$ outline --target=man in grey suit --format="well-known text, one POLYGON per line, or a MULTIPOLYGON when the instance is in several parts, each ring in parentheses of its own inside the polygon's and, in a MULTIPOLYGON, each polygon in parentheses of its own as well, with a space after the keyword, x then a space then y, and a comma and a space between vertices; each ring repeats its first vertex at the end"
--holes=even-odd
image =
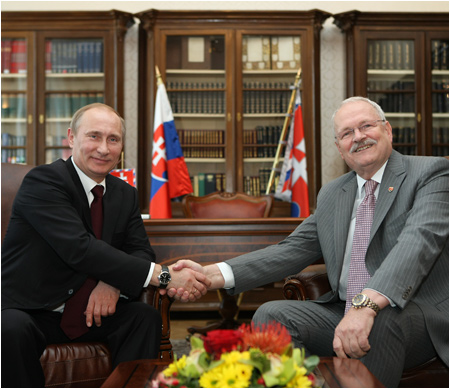
MULTIPOLYGON (((276 320, 287 327, 297 347, 305 347, 309 353, 325 356, 337 355, 342 358, 359 358, 382 383, 389 387, 398 386, 403 370, 420 364, 438 355, 448 367, 449 274, 448 259, 449 198, 448 191, 448 161, 443 158, 403 156, 392 149, 392 128, 378 104, 361 97, 354 97, 344 101, 333 116, 336 145, 342 157, 352 171, 324 186, 319 193, 316 212, 304 221, 291 235, 278 244, 204 268, 212 283, 212 288, 227 288, 232 295, 275 281, 296 273, 321 258, 325 261, 332 290, 315 301, 274 301, 262 305, 254 315, 253 322, 262 323, 276 320), (376 203, 368 246, 364 257, 369 279, 353 298, 347 298, 347 285, 353 243, 360 244, 354 236, 357 209, 365 196, 365 184, 368 179, 377 182, 375 193, 376 203), (345 310, 346 299, 357 309, 345 310)), ((188 266, 199 269, 201 267, 187 260, 178 264, 178 268, 188 266)), ((172 288, 168 294, 176 294, 172 288)))

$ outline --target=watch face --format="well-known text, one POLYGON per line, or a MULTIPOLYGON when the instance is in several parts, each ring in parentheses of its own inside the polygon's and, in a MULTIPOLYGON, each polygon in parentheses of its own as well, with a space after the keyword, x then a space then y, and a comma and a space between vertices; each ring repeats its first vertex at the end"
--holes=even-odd
POLYGON ((365 299, 365 296, 362 294, 358 294, 354 296, 353 301, 352 299, 353 304, 358 305, 362 304, 365 299))
POLYGON ((171 280, 171 278, 170 273, 166 272, 162 272, 159 277, 159 280, 161 284, 165 284, 167 285, 171 280))

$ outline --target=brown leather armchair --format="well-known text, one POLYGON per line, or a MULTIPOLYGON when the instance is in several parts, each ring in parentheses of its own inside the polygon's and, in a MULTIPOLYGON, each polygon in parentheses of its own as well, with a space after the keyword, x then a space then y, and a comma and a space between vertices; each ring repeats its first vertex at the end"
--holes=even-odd
POLYGON ((186 218, 206 218, 210 219, 231 218, 252 218, 269 217, 273 204, 273 199, 270 195, 258 196, 251 196, 244 193, 236 192, 215 192, 204 196, 200 196, 188 195, 183 198, 182 203, 183 211, 186 218))
MULTIPOLYGON (((287 278, 283 288, 283 292, 286 299, 293 300, 313 300, 331 290, 327 275, 325 264, 315 264, 309 266, 301 272, 287 278)), ((437 357, 419 366, 404 371, 399 386, 404 388, 419 387, 448 387, 449 379, 449 374, 448 367, 437 357)))
MULTIPOLYGON (((112 366, 110 353, 106 344, 99 342, 92 342, 88 343, 69 343, 48 345, 40 360, 43 368, 46 381, 46 387, 100 387, 105 380, 112 372, 112 366)), ((2 163, 1 170, 1 238, 3 242, 11 214, 13 200, 25 175, 34 166, 26 165, 18 165, 2 163)), ((159 358, 169 364, 173 359, 172 346, 170 342, 170 321, 169 312, 172 302, 166 295, 160 296, 158 288, 148 287, 141 293, 140 300, 157 308, 161 314, 163 324, 159 358)))

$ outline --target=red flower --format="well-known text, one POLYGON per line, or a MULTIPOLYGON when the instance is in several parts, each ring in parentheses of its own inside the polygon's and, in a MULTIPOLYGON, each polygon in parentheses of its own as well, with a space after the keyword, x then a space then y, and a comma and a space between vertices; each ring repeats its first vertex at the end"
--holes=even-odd
POLYGON ((204 345, 205 351, 214 356, 215 359, 219 359, 222 353, 231 351, 235 349, 242 344, 241 333, 240 331, 232 330, 216 330, 212 331, 209 331, 206 336, 203 336, 204 345))
POLYGON ((256 326, 252 321, 251 326, 243 324, 239 329, 242 334, 242 339, 244 350, 248 350, 250 348, 258 348, 264 353, 272 352, 273 353, 282 354, 291 342, 291 336, 285 327, 279 323, 273 322, 259 326, 256 326))

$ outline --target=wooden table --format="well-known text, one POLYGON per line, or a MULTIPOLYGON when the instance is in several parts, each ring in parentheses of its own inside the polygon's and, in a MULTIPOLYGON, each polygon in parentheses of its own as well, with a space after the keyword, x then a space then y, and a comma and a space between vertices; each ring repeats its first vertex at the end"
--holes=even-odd
MULTIPOLYGON (((351 359, 341 359, 334 357, 322 357, 316 375, 324 378, 324 387, 335 388, 379 388, 384 387, 377 379, 359 360, 351 359)), ((159 372, 165 369, 167 363, 156 360, 137 360, 119 364, 102 386, 104 388, 125 388, 129 387, 136 388, 145 388, 152 387, 151 382, 159 372)))

